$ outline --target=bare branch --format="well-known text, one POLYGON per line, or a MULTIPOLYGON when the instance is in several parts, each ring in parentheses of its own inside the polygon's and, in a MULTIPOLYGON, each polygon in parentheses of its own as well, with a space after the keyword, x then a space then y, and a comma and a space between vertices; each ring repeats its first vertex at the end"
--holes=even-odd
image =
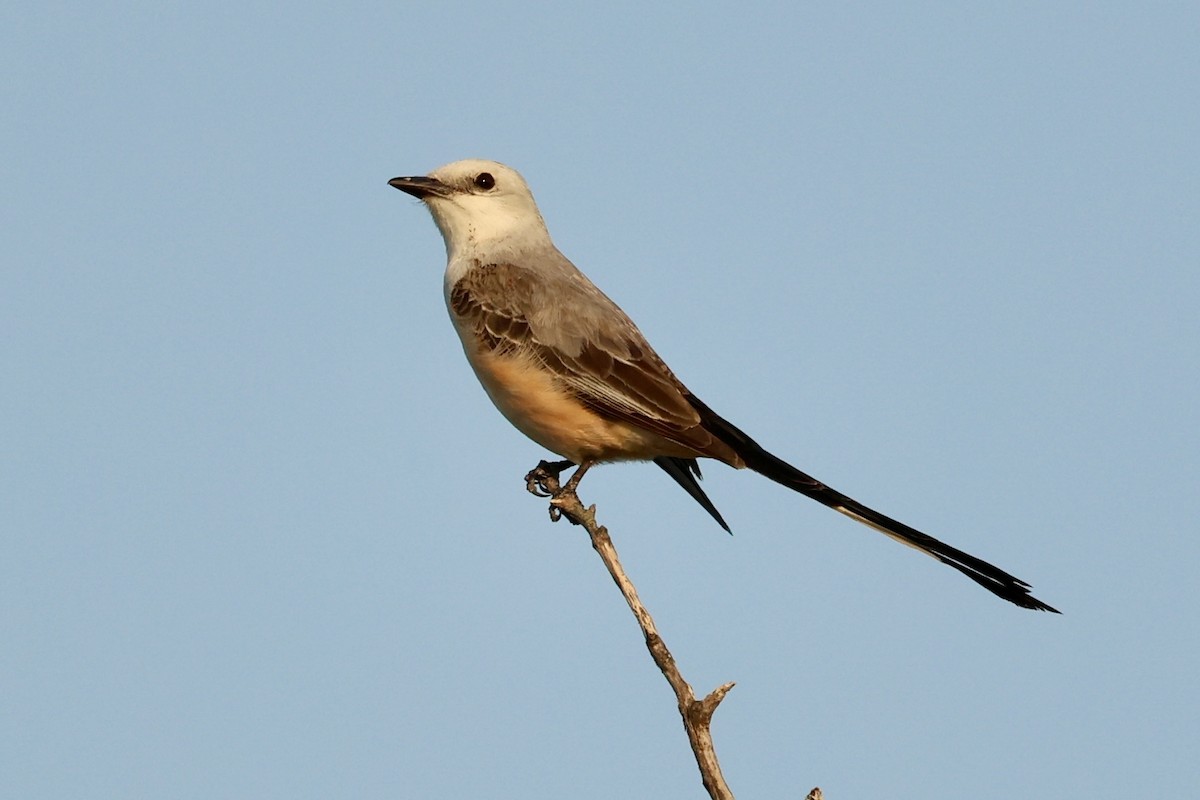
MULTIPOLYGON (((680 714, 701 774, 703 784, 713 800, 733 800, 734 796, 721 773, 710 731, 712 716, 719 704, 734 686, 732 682, 720 686, 702 700, 697 700, 691 687, 682 676, 673 657, 658 632, 651 616, 642 603, 633 584, 624 571, 607 530, 595 522, 595 506, 585 508, 569 484, 565 488, 559 484, 558 475, 565 465, 543 462, 526 476, 527 487, 531 493, 550 497, 552 521, 564 516, 573 523, 583 526, 589 534, 594 548, 600 556, 641 627, 650 654, 675 693, 680 714)), ((809 796, 810 800, 820 800, 819 790, 809 796)))

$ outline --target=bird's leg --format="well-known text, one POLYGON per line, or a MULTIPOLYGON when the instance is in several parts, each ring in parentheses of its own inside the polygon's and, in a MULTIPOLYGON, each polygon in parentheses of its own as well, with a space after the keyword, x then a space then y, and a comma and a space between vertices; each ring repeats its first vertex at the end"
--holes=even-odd
POLYGON ((551 497, 559 491, 558 478, 561 472, 575 465, 573 461, 566 460, 551 462, 543 460, 525 476, 527 491, 539 497, 551 497), (548 481, 553 481, 553 485, 549 485, 548 481))
POLYGON ((561 493, 575 493, 578 485, 585 473, 594 465, 595 461, 587 460, 580 464, 566 484, 561 489, 561 493))
POLYGON ((544 466, 548 472, 550 472, 556 476, 563 471, 575 465, 575 462, 568 460, 559 460, 561 461, 549 462, 542 462, 540 466, 544 466))

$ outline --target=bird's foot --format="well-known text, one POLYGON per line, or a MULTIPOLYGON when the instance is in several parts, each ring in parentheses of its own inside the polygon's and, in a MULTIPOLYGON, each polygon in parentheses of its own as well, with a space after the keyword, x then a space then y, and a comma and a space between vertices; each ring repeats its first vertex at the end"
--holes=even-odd
POLYGON ((527 491, 539 497, 550 498, 549 514, 552 521, 556 522, 564 517, 573 524, 581 524, 578 510, 583 508, 576 494, 576 487, 593 462, 586 462, 578 467, 566 484, 560 484, 559 479, 560 473, 576 464, 569 460, 550 462, 543 460, 525 476, 527 491))
POLYGON ((525 476, 526 488, 530 493, 540 497, 552 497, 562 491, 558 479, 562 471, 574 466, 574 462, 567 460, 551 462, 543 460, 525 476))

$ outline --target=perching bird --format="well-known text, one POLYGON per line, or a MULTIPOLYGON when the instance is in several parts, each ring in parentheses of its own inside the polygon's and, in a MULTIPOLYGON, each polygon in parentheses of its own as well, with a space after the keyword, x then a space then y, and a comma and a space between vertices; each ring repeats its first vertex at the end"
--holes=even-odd
POLYGON ((541 446, 579 465, 569 484, 573 488, 591 465, 609 461, 652 460, 685 489, 727 532, 729 527, 699 485, 698 457, 712 458, 736 468, 748 468, 952 566, 998 596, 1024 608, 1058 612, 1030 594, 1030 586, 1001 569, 856 502, 774 456, 692 394, 650 346, 633 322, 555 247, 526 183, 515 170, 494 161, 466 160, 444 165, 426 176, 394 178, 389 184, 425 202, 444 239, 448 258, 444 284, 447 306, 468 360, 494 404, 513 425, 541 446))

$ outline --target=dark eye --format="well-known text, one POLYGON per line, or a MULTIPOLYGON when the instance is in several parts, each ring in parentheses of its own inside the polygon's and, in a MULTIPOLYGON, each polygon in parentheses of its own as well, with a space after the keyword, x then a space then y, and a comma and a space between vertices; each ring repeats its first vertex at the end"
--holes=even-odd
POLYGON ((483 172, 474 177, 474 185, 485 190, 489 190, 495 186, 495 180, 491 173, 483 172))

